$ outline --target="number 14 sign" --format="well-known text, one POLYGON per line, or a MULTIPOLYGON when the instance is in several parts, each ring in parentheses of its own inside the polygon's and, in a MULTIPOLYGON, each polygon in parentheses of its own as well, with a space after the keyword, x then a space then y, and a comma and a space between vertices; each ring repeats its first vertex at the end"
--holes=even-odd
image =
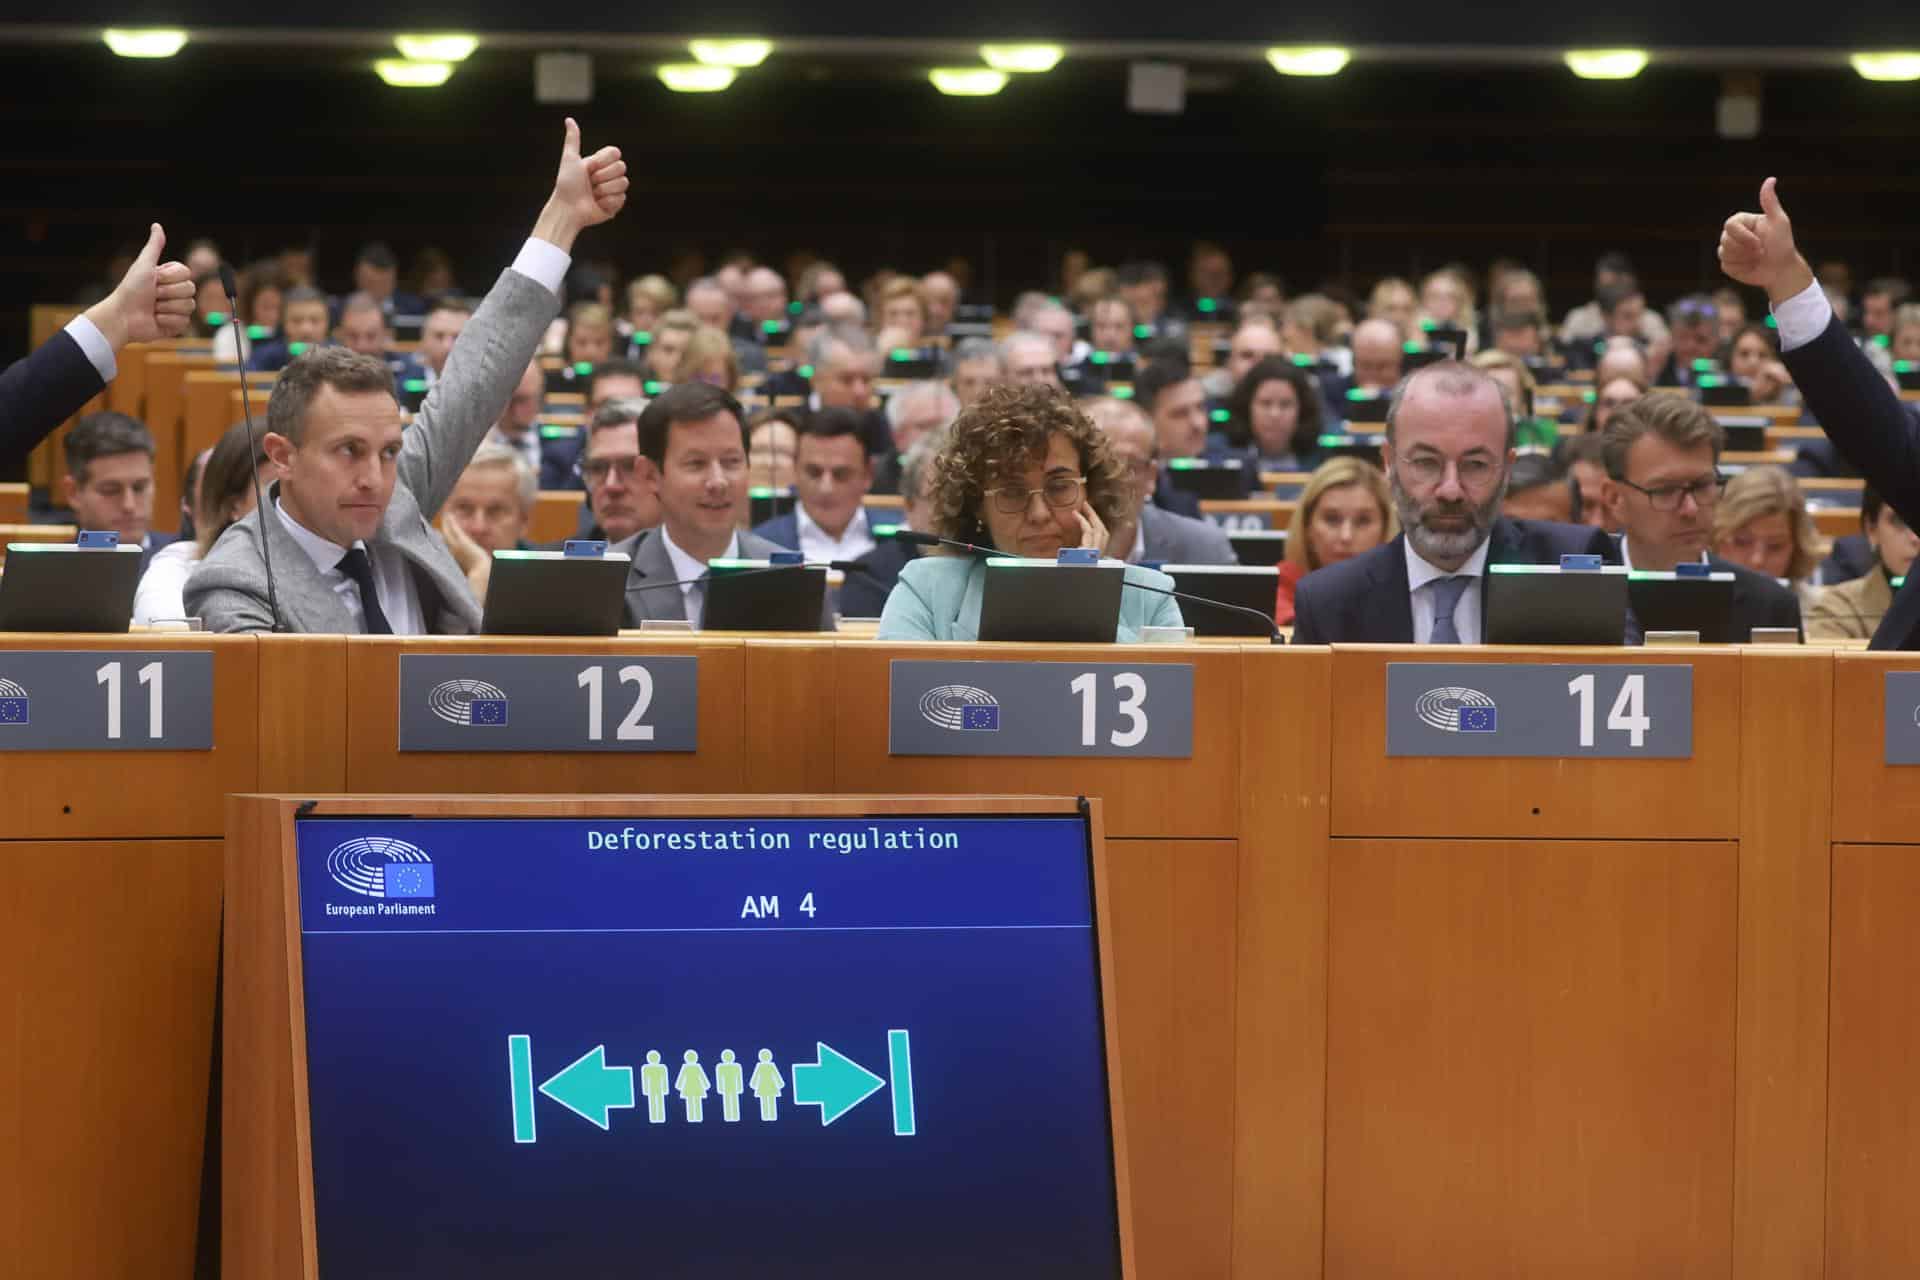
POLYGON ((1692 666, 1678 664, 1650 666, 1492 663, 1389 663, 1387 684, 1386 741, 1388 756, 1688 758, 1692 755, 1692 666))

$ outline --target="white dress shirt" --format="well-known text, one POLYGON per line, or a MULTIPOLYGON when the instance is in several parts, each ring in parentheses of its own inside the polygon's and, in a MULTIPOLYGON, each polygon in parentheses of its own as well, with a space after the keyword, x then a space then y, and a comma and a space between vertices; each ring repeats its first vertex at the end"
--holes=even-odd
MULTIPOLYGON (((1619 536, 1618 541, 1623 567, 1631 574, 1634 569, 1630 549, 1628 536, 1624 533, 1619 536)), ((1709 562, 1708 552, 1703 550, 1697 562, 1705 564, 1709 562)))
MULTIPOLYGON (((701 614, 704 605, 705 587, 699 580, 706 576, 709 570, 706 562, 697 559, 677 546, 664 523, 657 528, 673 569, 675 580, 679 582, 688 621, 698 628, 701 624, 701 614)), ((739 540, 736 532, 730 539, 727 547, 721 556, 715 558, 730 559, 739 557, 739 540)))
POLYGON ((1144 514, 1144 510, 1135 517, 1135 536, 1127 558, 1127 563, 1140 564, 1146 559, 1146 541, 1144 529, 1144 520, 1140 517, 1144 514))
POLYGON ((64 330, 79 346, 99 374, 103 382, 111 382, 117 374, 117 360, 111 344, 92 321, 82 314, 69 321, 64 330))
POLYGON ((194 539, 182 538, 161 548, 151 556, 138 584, 133 607, 132 623, 143 627, 159 620, 178 620, 187 616, 183 598, 185 583, 199 559, 199 547, 194 539))
MULTIPOLYGON (((378 602, 395 635, 417 635, 427 633, 422 605, 403 553, 392 546, 371 547, 361 540, 352 544, 367 551, 371 563, 378 602)), ((323 581, 333 590, 364 632, 365 616, 357 584, 337 566, 348 550, 303 527, 276 498, 274 506, 283 525, 310 558, 323 581)))
POLYGON ((1818 337, 1828 326, 1833 316, 1832 304, 1817 280, 1797 295, 1771 308, 1776 321, 1782 352, 1790 351, 1806 345, 1818 337))
POLYGON ((1450 571, 1441 569, 1424 560, 1414 549, 1411 538, 1404 541, 1415 644, 1431 644, 1436 614, 1433 584, 1440 579, 1458 576, 1474 579, 1462 593, 1454 611, 1455 627, 1462 645, 1482 644, 1483 628, 1483 602, 1478 580, 1485 576, 1489 545, 1484 539, 1460 569, 1450 571))
POLYGON ((854 560, 876 549, 877 542, 870 531, 865 507, 858 508, 838 539, 828 534, 810 516, 802 503, 796 509, 799 549, 809 563, 824 563, 835 560, 854 560))

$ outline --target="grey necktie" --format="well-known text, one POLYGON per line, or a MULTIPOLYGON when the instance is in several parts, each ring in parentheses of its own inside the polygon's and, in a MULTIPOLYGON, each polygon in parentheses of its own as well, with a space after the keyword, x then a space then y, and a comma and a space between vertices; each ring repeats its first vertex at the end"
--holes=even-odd
POLYGON ((1455 612, 1465 591, 1474 581, 1474 577, 1461 575, 1433 580, 1429 587, 1435 611, 1430 643, 1459 645, 1462 641, 1456 627, 1455 612))

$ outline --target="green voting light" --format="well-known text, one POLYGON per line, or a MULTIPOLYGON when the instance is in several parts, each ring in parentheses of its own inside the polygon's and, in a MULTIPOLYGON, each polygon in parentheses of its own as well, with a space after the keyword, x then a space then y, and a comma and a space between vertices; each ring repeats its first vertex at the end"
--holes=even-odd
POLYGON ((889 354, 889 360, 896 362, 908 362, 917 358, 917 353, 909 348, 893 348, 889 354))
POLYGON ((1876 346, 1886 350, 1890 345, 1890 336, 1885 334, 1873 336, 1871 341, 1876 346))
POLYGON ((303 342, 294 342, 288 345, 289 355, 293 357, 297 357, 303 354, 310 348, 311 344, 303 342))
POLYGON ((1420 321, 1420 327, 1422 331, 1431 333, 1439 327, 1435 321, 1429 319, 1420 321))
POLYGON ((1291 358, 1292 363, 1298 368, 1313 368, 1317 363, 1316 358, 1305 354, 1294 354, 1291 358))
POLYGON ((217 328, 224 325, 228 318, 225 313, 217 311, 210 311, 204 314, 205 321, 210 325, 217 328))
POLYGON ((770 335, 781 332, 785 327, 785 323, 777 320, 769 320, 762 322, 763 332, 770 335))
POLYGON ((880 524, 871 526, 871 531, 875 538, 880 539, 890 538, 898 534, 903 526, 896 524, 880 524))
POLYGON ((798 367, 797 372, 802 378, 811 379, 814 374, 814 367, 809 364, 805 364, 798 367))
POLYGON ((1728 385, 1728 379, 1715 376, 1702 376, 1697 379, 1697 384, 1703 388, 1716 388, 1721 386, 1728 385))
POLYGON ((1196 309, 1203 314, 1211 314, 1218 310, 1218 302, 1212 298, 1202 298, 1196 301, 1196 309))
POLYGON ((1909 373, 1920 367, 1916 362, 1903 360, 1894 362, 1893 368, 1896 373, 1909 373))
POLYGON ((646 346, 651 344, 652 340, 651 332, 647 331, 636 330, 631 337, 632 344, 636 346, 646 346))
POLYGON ((1095 351, 1090 354, 1089 359, 1090 363, 1097 365, 1105 365, 1109 363, 1111 358, 1107 352, 1095 351))
POLYGON ((1153 329, 1151 325, 1145 324, 1135 324, 1133 331, 1135 339, 1150 339, 1153 335, 1153 329))
POLYGON ((1716 362, 1708 357, 1692 360, 1691 367, 1695 372, 1710 372, 1716 368, 1716 362))
POLYGON ((251 342, 263 341, 271 338, 273 330, 267 326, 257 325, 248 325, 245 331, 246 335, 251 342))
POLYGON ((1592 404, 1596 401, 1597 395, 1594 390, 1588 389, 1582 393, 1582 398, 1585 403, 1592 404))
POLYGON ((542 439, 571 439, 578 435, 581 428, 577 426, 554 424, 543 424, 538 427, 538 433, 542 439))
POLYGON ((797 301, 793 301, 788 304, 787 309, 790 315, 798 316, 802 314, 804 310, 804 303, 797 301))
POLYGON ((411 392, 417 391, 422 392, 426 391, 428 384, 424 379, 405 379, 402 383, 403 390, 411 392))
POLYGON ((1890 579, 1890 584, 1893 590, 1897 591, 1904 586, 1905 579, 1905 575, 1901 575, 1890 579))
POLYGON ((1109 388, 1108 393, 1111 397, 1118 399, 1131 399, 1134 393, 1131 387, 1114 386, 1109 388))
POLYGON ((593 366, 592 362, 584 361, 574 362, 572 367, 575 374, 581 376, 585 376, 590 375, 593 371, 593 366))
POLYGON ((1207 465, 1204 460, 1187 457, 1171 458, 1167 462, 1168 469, 1180 471, 1199 469, 1207 465))
POLYGON ((1224 423, 1230 420, 1231 414, 1229 410, 1225 409, 1214 409, 1209 413, 1210 420, 1217 423, 1224 423))
POLYGON ((1362 402, 1372 401, 1378 398, 1378 393, 1356 388, 1351 388, 1344 394, 1349 401, 1362 402))
POLYGON ((1403 351, 1409 354, 1417 354, 1427 350, 1423 344, 1412 342, 1403 343, 1403 351))
POLYGON ((1764 319, 1764 323, 1767 328, 1777 330, 1778 326, 1777 319, 1770 313, 1764 319))
POLYGON ((650 379, 643 382, 643 391, 650 396, 659 394, 665 388, 665 384, 657 380, 650 379))

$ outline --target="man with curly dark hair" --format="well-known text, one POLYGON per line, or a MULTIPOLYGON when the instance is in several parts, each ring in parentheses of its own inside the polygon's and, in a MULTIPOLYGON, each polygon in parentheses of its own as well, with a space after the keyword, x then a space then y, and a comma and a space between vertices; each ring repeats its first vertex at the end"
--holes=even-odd
MULTIPOLYGON (((1106 549, 1110 524, 1125 519, 1130 506, 1127 473, 1101 433, 1065 394, 1047 385, 999 385, 963 411, 951 428, 947 445, 934 463, 927 490, 932 530, 945 538, 992 547, 1011 556, 1051 560, 1066 546, 1106 549)), ((905 567, 882 613, 881 639, 970 640, 977 638, 985 580, 984 560, 962 553, 940 554, 917 560, 905 567)), ((1137 640, 1145 626, 1183 626, 1176 601, 1152 591, 1123 592, 1116 640, 1137 640)), ((1173 587, 1170 577, 1138 566, 1127 566, 1127 582, 1165 590, 1173 587)))

